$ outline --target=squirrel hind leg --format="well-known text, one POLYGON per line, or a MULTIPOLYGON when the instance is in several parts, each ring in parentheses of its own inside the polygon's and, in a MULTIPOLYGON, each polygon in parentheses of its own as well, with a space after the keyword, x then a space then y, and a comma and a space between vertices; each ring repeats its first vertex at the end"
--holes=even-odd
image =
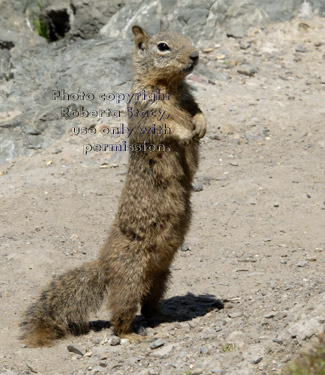
POLYGON ((159 316, 160 314, 160 302, 167 288, 168 279, 170 275, 169 268, 156 274, 152 279, 149 291, 143 298, 141 304, 141 314, 147 319, 159 316))

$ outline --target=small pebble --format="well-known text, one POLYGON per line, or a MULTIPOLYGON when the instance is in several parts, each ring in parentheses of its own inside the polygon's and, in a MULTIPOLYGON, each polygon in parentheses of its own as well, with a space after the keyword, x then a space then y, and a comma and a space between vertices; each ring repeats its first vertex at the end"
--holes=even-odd
POLYGON ((221 140, 222 139, 220 135, 216 134, 210 134, 209 137, 211 140, 221 140))
POLYGON ((263 358, 264 357, 260 356, 256 355, 258 356, 253 356, 249 361, 253 364, 257 364, 261 362, 263 358))
POLYGON ((245 50, 246 50, 251 47, 251 43, 249 42, 240 42, 239 47, 240 45, 240 49, 245 50))
POLYGON ((189 245, 185 244, 183 244, 180 249, 180 250, 184 252, 189 251, 191 251, 191 247, 189 245))
POLYGON ((199 349, 200 354, 208 354, 208 349, 206 347, 202 347, 202 345, 199 349))
POLYGON ((156 340, 150 345, 150 349, 155 349, 160 347, 164 345, 165 343, 165 341, 160 338, 156 340))
POLYGON ((302 53, 306 53, 307 51, 307 50, 304 46, 300 45, 297 45, 295 49, 296 52, 302 53))
POLYGON ((72 352, 79 355, 83 356, 85 354, 82 351, 74 346, 70 345, 67 346, 68 351, 72 352))
POLYGON ((193 191, 198 192, 202 191, 203 189, 203 184, 199 181, 195 181, 192 186, 193 191))
POLYGON ((274 202, 273 205, 273 207, 278 207, 281 205, 277 202, 274 202))
POLYGON ((211 48, 203 48, 202 51, 204 53, 209 53, 213 51, 215 49, 211 48))
POLYGON ((125 345, 130 343, 130 340, 128 339, 120 339, 120 343, 121 345, 125 345))
POLYGON ((241 312, 230 312, 229 314, 228 312, 228 317, 233 318, 238 318, 243 316, 243 313, 241 312))
POLYGON ((188 323, 191 328, 195 328, 197 326, 197 322, 192 320, 193 321, 189 321, 189 323, 188 323))
POLYGON ((257 72, 258 71, 257 68, 249 66, 247 66, 244 65, 238 69, 237 72, 240 74, 251 77, 255 75, 257 72))
POLYGON ((109 343, 111 346, 115 346, 120 344, 121 343, 121 339, 119 337, 115 336, 114 336, 110 338, 109 343))
POLYGON ((103 369, 101 366, 95 366, 92 371, 93 371, 94 375, 96 373, 101 373, 103 369))

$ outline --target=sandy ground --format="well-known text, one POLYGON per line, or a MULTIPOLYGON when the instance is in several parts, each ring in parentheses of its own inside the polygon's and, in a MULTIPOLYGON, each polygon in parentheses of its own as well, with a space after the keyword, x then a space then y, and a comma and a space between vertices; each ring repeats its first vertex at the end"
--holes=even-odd
MULTIPOLYGON (((114 217, 126 170, 126 155, 103 152, 82 154, 83 143, 103 143, 104 136, 72 136, 67 125, 67 134, 48 149, 27 158, 20 158, 0 168, 1 221, 0 330, 0 374, 79 374, 214 374, 245 375, 279 373, 282 367, 313 339, 314 335, 324 329, 325 313, 324 273, 325 269, 325 197, 324 193, 325 139, 325 67, 324 20, 314 19, 301 24, 297 21, 252 31, 245 40, 229 39, 209 52, 202 53, 201 64, 204 69, 211 68, 210 80, 197 73, 190 77, 196 97, 208 119, 208 133, 202 141, 200 166, 192 198, 194 217, 183 251, 179 252, 173 267, 173 277, 162 309, 175 314, 175 322, 163 322, 155 327, 148 328, 146 341, 139 344, 124 343, 114 346, 109 342, 113 332, 108 328, 83 336, 66 338, 50 348, 34 349, 25 348, 19 340, 19 317, 41 288, 54 276, 95 257, 114 217), (67 345, 73 345, 86 355, 82 356, 67 351, 67 345), (151 350, 150 345, 160 339, 161 347, 151 350), (214 298, 224 301, 224 309, 214 298)), ((109 320, 109 313, 103 308, 92 320, 109 320)))

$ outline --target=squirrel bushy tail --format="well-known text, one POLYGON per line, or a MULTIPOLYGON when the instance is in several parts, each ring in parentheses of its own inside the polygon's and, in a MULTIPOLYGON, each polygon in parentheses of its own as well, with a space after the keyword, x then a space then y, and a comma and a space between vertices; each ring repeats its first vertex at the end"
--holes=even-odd
POLYGON ((53 340, 61 338, 70 333, 76 335, 89 332, 89 314, 98 310, 102 304, 107 288, 107 281, 103 276, 97 261, 93 261, 71 270, 56 278, 51 282, 49 286, 42 291, 37 301, 29 307, 24 316, 21 325, 23 333, 21 337, 26 343, 30 347, 50 345, 53 340))

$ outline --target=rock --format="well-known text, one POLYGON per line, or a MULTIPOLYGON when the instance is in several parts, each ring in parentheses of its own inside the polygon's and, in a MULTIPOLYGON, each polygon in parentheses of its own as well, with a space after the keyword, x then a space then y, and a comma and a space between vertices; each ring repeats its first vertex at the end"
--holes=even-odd
POLYGON ((181 246, 180 250, 184 252, 189 251, 191 251, 191 247, 187 244, 185 243, 181 246))
POLYGON ((255 75, 258 71, 258 68, 250 66, 251 65, 243 65, 236 71, 240 74, 244 74, 243 75, 251 77, 255 75))
POLYGON ((304 1, 301 5, 301 7, 298 15, 300 19, 311 19, 313 15, 312 7, 310 3, 306 1, 304 1))
POLYGON ((112 16, 125 5, 125 0, 113 0, 109 2, 94 0, 72 0, 71 3, 75 12, 69 35, 80 37, 84 39, 88 39, 96 37, 99 31, 112 16))
POLYGON ((293 324, 288 328, 288 332, 292 338, 297 338, 299 342, 300 342, 304 340, 309 339, 313 336, 319 334, 317 333, 323 332, 324 328, 322 321, 323 321, 323 318, 319 316, 312 317, 308 316, 303 316, 303 318, 299 321, 298 322, 293 324))
POLYGON ((83 356, 85 353, 85 351, 80 348, 76 348, 78 347, 72 345, 68 345, 67 347, 68 351, 72 352, 81 356, 83 356))
POLYGON ((264 348, 257 345, 250 345, 247 352, 246 350, 243 354, 244 359, 255 365, 259 363, 263 360, 264 348))
POLYGON ((207 348, 206 347, 200 346, 199 349, 199 353, 202 354, 208 354, 209 353, 207 348))
POLYGON ((165 343, 165 341, 163 339, 159 338, 156 340, 152 343, 151 342, 150 349, 156 349, 164 345, 165 343))
POLYGON ((100 366, 95 366, 92 370, 93 375, 94 374, 101 373, 104 371, 104 368, 100 366))
POLYGON ((122 345, 126 345, 130 343, 130 340, 128 339, 120 339, 120 344, 122 345))
POLYGON ((273 207, 277 208, 281 205, 277 202, 274 202, 273 205, 273 207))
POLYGON ((209 138, 212 140, 221 140, 222 139, 220 135, 218 134, 209 134, 209 138))
POLYGON ((93 352, 95 356, 97 356, 102 360, 107 359, 108 355, 110 349, 106 346, 108 345, 104 345, 100 346, 94 346, 92 349, 93 352))
POLYGON ((252 205, 257 205, 257 200, 252 197, 251 197, 247 200, 247 204, 252 205))
POLYGON ((209 53, 215 50, 212 48, 203 48, 202 51, 202 53, 209 53))
MULTIPOLYGON (((0 78, 4 83, 3 95, 6 99, 3 105, 3 112, 10 113, 19 105, 21 113, 1 123, 1 150, 0 163, 6 162, 19 155, 31 155, 41 149, 46 148, 65 134, 67 127, 81 121, 65 120, 61 115, 62 105, 76 109, 82 107, 86 110, 103 108, 103 102, 71 101, 65 102, 52 100, 52 90, 64 90, 69 93, 77 89, 97 95, 103 92, 127 93, 130 89, 131 71, 130 51, 133 50, 132 33, 129 25, 140 23, 152 33, 159 30, 161 12, 167 9, 166 20, 170 29, 188 35, 198 47, 206 53, 207 59, 212 56, 220 41, 230 37, 240 38, 246 35, 249 28, 253 26, 256 30, 267 23, 288 20, 299 14, 312 14, 317 11, 322 17, 325 9, 319 0, 308 2, 281 1, 277 0, 270 4, 267 0, 240 2, 203 0, 199 5, 195 0, 189 0, 185 3, 166 0, 152 2, 136 0, 128 2, 124 0, 62 0, 55 2, 42 0, 40 7, 35 0, 27 1, 2 1, 0 28, 0 78), (49 26, 48 44, 45 38, 38 35, 33 24, 35 20, 39 21, 41 17, 45 17, 49 26)), ((229 81, 230 76, 208 64, 199 64, 197 73, 214 83, 218 81, 229 81)), ((249 76, 256 74, 258 68, 245 64, 239 67, 239 73, 249 76)), ((250 47, 250 41, 240 41, 240 48, 245 50, 250 47)), ((306 47, 298 45, 296 51, 306 52, 306 47)), ((124 103, 114 103, 115 107, 124 108, 124 103)))
POLYGON ((297 45, 295 49, 296 52, 301 53, 306 53, 307 51, 307 50, 304 46, 300 45, 297 45))
MULTIPOLYGON (((178 345, 174 344, 169 344, 159 349, 154 351, 152 354, 154 357, 158 357, 161 358, 168 355, 168 354, 172 352, 172 350, 178 345)), ((151 346, 150 347, 151 349, 151 346)))
POLYGON ((193 190, 193 191, 198 192, 202 191, 203 189, 203 185, 201 181, 197 180, 195 181, 194 181, 192 186, 193 190))
POLYGON ((255 364, 257 364, 261 362, 263 358, 263 357, 258 354, 250 354, 250 352, 247 356, 250 363, 255 364))
POLYGON ((120 344, 121 343, 121 339, 119 337, 115 336, 114 336, 109 339, 109 343, 111 346, 115 346, 120 344))
MULTIPOLYGON (((87 93, 94 93, 96 100, 92 101, 83 100, 79 101, 79 105, 83 105, 85 110, 92 108, 102 108, 108 104, 98 101, 98 93, 127 91, 126 86, 131 77, 131 60, 127 58, 128 52, 120 50, 114 42, 108 46, 100 46, 92 41, 81 41, 77 43, 72 43, 67 49, 63 44, 55 46, 51 44, 38 46, 28 53, 28 77, 25 72, 26 58, 23 51, 15 48, 11 54, 11 62, 15 67, 15 79, 10 89, 11 93, 3 109, 6 114, 14 113, 13 109, 17 108, 16 101, 20 102, 19 108, 20 112, 6 118, 1 117, 0 125, 1 129, 0 142, 2 148, 0 163, 5 162, 21 154, 30 155, 39 149, 48 147, 53 141, 61 137, 67 131, 67 125, 80 124, 80 118, 68 120, 61 117, 61 107, 67 108, 76 102, 58 99, 52 101, 52 90, 63 90, 67 93, 75 91, 75 82, 77 75, 80 88, 87 93), (84 49, 88 50, 90 54, 85 65, 80 53, 84 49), (105 71, 108 62, 111 68, 103 76, 101 72, 105 71), (97 51, 95 55, 91 55, 90 50, 97 51), (66 58, 62 59, 63 49, 66 58), (118 89, 114 84, 121 85, 118 89), (60 76, 56 75, 60 69, 60 76), (87 67, 87 72, 82 72, 87 67)), ((114 107, 118 107, 118 103, 114 102, 114 107)), ((117 155, 121 158, 125 155, 117 155)), ((121 152, 117 154, 127 154, 121 152)))
POLYGON ((296 266, 302 268, 308 266, 309 262, 307 261, 303 261, 298 263, 297 262, 296 266))
POLYGON ((283 345, 283 340, 279 338, 274 338, 272 341, 280 345, 283 345))
POLYGON ((251 43, 249 42, 244 42, 242 41, 239 43, 240 49, 245 50, 246 50, 251 47, 251 43))
POLYGON ((182 329, 186 329, 184 330, 189 331, 190 330, 190 326, 189 323, 185 322, 181 322, 180 324, 182 329))
POLYGON ((197 321, 194 320, 190 320, 188 323, 190 327, 190 328, 194 328, 197 327, 197 321))

